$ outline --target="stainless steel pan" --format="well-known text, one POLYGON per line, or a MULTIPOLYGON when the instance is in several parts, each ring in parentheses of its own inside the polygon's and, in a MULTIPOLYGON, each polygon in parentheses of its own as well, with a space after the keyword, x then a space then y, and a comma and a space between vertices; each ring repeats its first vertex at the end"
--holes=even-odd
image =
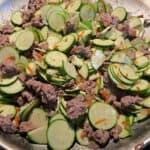
MULTIPOLYGON (((121 140, 117 143, 110 142, 104 149, 107 150, 134 150, 138 149, 149 142, 150 142, 150 119, 146 121, 138 124, 136 124, 133 128, 133 136, 124 140, 121 140)), ((23 138, 18 135, 9 135, 1 133, 0 134, 0 146, 8 150, 48 150, 47 146, 37 145, 31 144, 23 138)), ((149 19, 150 21, 150 0, 105 0, 110 3, 115 7, 118 6, 124 6, 128 11, 134 15, 139 15, 143 14, 145 18, 149 19)), ((0 24, 4 23, 8 20, 12 10, 21 9, 24 5, 28 3, 28 0, 0 0, 0 24)), ((76 145, 71 149, 74 150, 88 150, 87 148, 79 146, 78 144, 74 144, 76 145)), ((147 28, 146 31, 145 35, 149 35, 150 31, 150 28, 147 28)))

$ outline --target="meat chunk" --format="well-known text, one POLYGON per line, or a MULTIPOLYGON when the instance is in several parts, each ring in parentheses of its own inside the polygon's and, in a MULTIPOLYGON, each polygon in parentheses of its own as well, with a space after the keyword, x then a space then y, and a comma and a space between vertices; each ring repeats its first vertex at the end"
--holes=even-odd
POLYGON ((19 131, 22 132, 28 132, 36 128, 32 125, 32 123, 28 121, 24 121, 26 122, 21 122, 21 124, 19 126, 19 131))
POLYGON ((138 96, 125 96, 123 97, 122 97, 120 101, 121 101, 121 108, 124 109, 128 108, 133 104, 137 103, 138 101, 142 100, 142 98, 138 96))
POLYGON ((0 33, 4 34, 8 34, 12 33, 14 28, 13 27, 12 25, 8 24, 5 25, 0 28, 0 33))
POLYGON ((30 0, 28 5, 28 9, 34 11, 35 11, 41 8, 46 2, 46 0, 30 0))
POLYGON ((87 59, 91 57, 91 52, 90 47, 76 46, 75 45, 71 51, 71 54, 76 54, 81 56, 82 57, 87 59))
POLYGON ((17 68, 16 67, 16 66, 13 61, 5 61, 1 63, 0 64, 0 76, 5 78, 9 77, 8 78, 18 74, 19 72, 17 68))
POLYGON ((95 95, 95 93, 96 89, 95 91, 96 83, 95 81, 88 80, 90 81, 84 81, 79 85, 81 86, 79 86, 82 91, 84 91, 89 95, 95 95))
POLYGON ((129 25, 128 21, 126 21, 122 24, 119 24, 117 28, 118 28, 118 30, 122 32, 124 37, 127 38, 132 38, 136 36, 136 30, 132 28, 129 27, 129 25))
POLYGON ((69 21, 67 21, 66 24, 66 32, 69 33, 76 31, 75 30, 75 25, 69 21))
POLYGON ((55 109, 57 104, 57 96, 55 88, 50 84, 43 83, 34 79, 28 79, 30 80, 26 81, 25 85, 26 85, 28 89, 33 91, 33 93, 39 97, 40 97, 42 103, 47 105, 50 109, 55 109))
POLYGON ((70 120, 71 119, 76 119, 82 116, 86 113, 87 107, 86 106, 86 102, 83 96, 81 95, 77 95, 75 98, 67 102, 67 114, 70 120))
POLYGON ((94 130, 93 129, 90 125, 90 124, 86 122, 85 124, 84 122, 83 132, 85 132, 88 138, 91 139, 93 135, 94 130))
POLYGON ((20 106, 23 106, 26 102, 30 102, 35 98, 31 92, 27 91, 23 91, 19 97, 18 97, 17 101, 20 106))
POLYGON ((32 25, 38 28, 42 28, 44 24, 43 25, 43 21, 41 15, 38 15, 34 17, 34 19, 33 17, 31 21, 32 25))
POLYGON ((14 44, 15 43, 11 43, 10 44, 9 39, 8 35, 2 34, 0 34, 0 48, 4 47, 5 46, 13 46, 14 44))
POLYGON ((105 146, 108 142, 110 138, 109 133, 108 131, 100 130, 96 130, 93 134, 93 140, 95 141, 102 146, 105 146))
POLYGON ((111 129, 110 134, 110 136, 115 140, 113 141, 118 141, 119 139, 119 134, 120 134, 122 130, 121 126, 117 125, 119 126, 114 127, 116 128, 111 129))
POLYGON ((16 132, 17 130, 16 126, 14 125, 12 121, 12 117, 10 116, 5 116, 7 117, 0 116, 0 128, 3 132, 11 134, 16 132))
POLYGON ((109 13, 101 13, 100 16, 100 20, 103 24, 106 28, 107 27, 111 25, 117 25, 119 21, 118 17, 114 16, 113 16, 109 13))

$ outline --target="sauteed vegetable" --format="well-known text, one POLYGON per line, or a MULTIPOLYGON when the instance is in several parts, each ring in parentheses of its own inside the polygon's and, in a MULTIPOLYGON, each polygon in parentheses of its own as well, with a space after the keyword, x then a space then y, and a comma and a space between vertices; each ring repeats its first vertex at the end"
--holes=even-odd
POLYGON ((115 142, 132 135, 132 131, 131 127, 136 123, 149 118, 150 112, 150 50, 149 52, 150 43, 149 39, 144 37, 144 19, 140 16, 133 16, 124 8, 120 6, 115 8, 102 0, 30 0, 27 10, 21 10, 13 12, 10 18, 10 22, 0 26, 0 131, 11 134, 18 133, 26 138, 31 142, 39 144, 47 144, 51 150, 64 150, 69 149, 77 142, 82 145, 95 149, 105 146, 111 139, 115 142))

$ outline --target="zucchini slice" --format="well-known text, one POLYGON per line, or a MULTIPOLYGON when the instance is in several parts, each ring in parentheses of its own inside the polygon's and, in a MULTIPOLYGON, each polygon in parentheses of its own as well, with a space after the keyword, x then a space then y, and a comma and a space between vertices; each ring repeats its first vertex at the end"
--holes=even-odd
POLYGON ((86 4, 85 4, 81 7, 80 12, 80 16, 83 21, 89 20, 93 20, 95 17, 96 13, 94 8, 92 4, 88 3, 86 4))
POLYGON ((45 60, 48 65, 55 68, 58 68, 63 66, 63 62, 66 62, 67 61, 67 57, 64 53, 57 51, 51 51, 47 53, 45 57, 45 60))
POLYGON ((32 123, 32 124, 35 128, 46 127, 48 124, 48 118, 47 114, 43 109, 39 108, 34 108, 29 117, 29 120, 28 121, 32 123))
POLYGON ((19 93, 24 89, 24 87, 19 79, 18 78, 15 82, 7 86, 1 86, 0 89, 1 92, 6 94, 11 95, 19 93))
POLYGON ((73 35, 71 34, 66 36, 62 39, 62 41, 57 44, 56 44, 55 48, 59 50, 60 51, 64 52, 68 52, 73 46, 74 42, 75 44, 75 39, 73 35))
POLYGON ((55 150, 64 150, 69 149, 72 145, 75 139, 75 133, 74 131, 68 123, 67 121, 63 120, 57 120, 53 122, 52 122, 49 127, 47 131, 47 137, 48 143, 51 148, 55 150))
POLYGON ((60 11, 53 11, 52 13, 48 15, 48 23, 51 28, 52 29, 57 32, 59 32, 64 31, 65 27, 65 19, 64 14, 60 11))
POLYGON ((80 129, 77 129, 76 133, 76 137, 77 141, 80 145, 87 146, 91 143, 90 142, 87 136, 84 134, 83 129, 79 128, 80 129))
POLYGON ((12 47, 4 47, 0 49, 0 62, 2 62, 6 60, 9 60, 10 59, 15 61, 16 64, 19 59, 19 55, 17 51, 15 51, 17 50, 12 47))
POLYGON ((21 32, 17 38, 16 42, 16 46, 18 50, 23 51, 29 50, 32 46, 34 42, 34 33, 32 31, 26 30, 23 32, 21 32))
POLYGON ((50 81, 57 85, 63 85, 67 82, 65 78, 61 76, 52 76, 50 79, 50 81))
POLYGON ((92 44, 96 46, 102 47, 106 48, 104 47, 110 47, 114 46, 114 41, 110 40, 96 39, 92 40, 91 39, 92 44))
POLYGON ((78 71, 81 76, 85 79, 87 79, 89 74, 88 72, 88 68, 87 64, 85 64, 78 70, 80 71, 78 71))
POLYGON ((108 130, 112 128, 116 125, 118 116, 117 112, 112 106, 105 103, 104 103, 97 102, 95 103, 91 106, 89 110, 88 115, 90 121, 94 128, 95 127, 97 129, 101 129, 108 130))
POLYGON ((139 102, 140 105, 145 107, 150 108, 150 96, 148 97, 143 100, 139 102))
POLYGON ((67 8, 67 11, 70 12, 74 12, 79 10, 82 3, 82 1, 80 0, 71 0, 67 8))
POLYGON ((122 131, 121 132, 119 135, 119 136, 121 139, 126 138, 132 134, 129 121, 127 117, 128 116, 123 115, 119 115, 117 124, 122 127, 122 131))
POLYGON ((15 25, 16 25, 20 26, 23 22, 23 17, 21 12, 20 11, 16 11, 12 13, 11 18, 11 22, 15 25))
POLYGON ((47 41, 49 49, 52 50, 54 49, 56 44, 59 42, 60 42, 60 38, 55 36, 50 35, 50 37, 49 35, 47 41))
POLYGON ((149 64, 150 60, 145 56, 141 56, 137 58, 136 59, 134 62, 134 63, 139 69, 143 68, 149 64))
POLYGON ((28 138, 33 142, 37 144, 47 144, 47 138, 46 134, 47 130, 47 126, 43 126, 45 127, 41 127, 33 130, 27 133, 28 138))
POLYGON ((65 117, 61 114, 59 114, 61 113, 57 114, 50 119, 50 123, 52 123, 54 121, 59 120, 63 120, 64 119, 65 121, 65 117))
POLYGON ((0 79, 0 86, 4 86, 9 85, 13 83, 17 80, 18 76, 13 76, 15 77, 8 78, 0 79))
POLYGON ((125 52, 119 51, 117 52, 115 52, 112 56, 110 60, 111 62, 115 62, 127 64, 132 64, 132 60, 131 59, 125 52))
POLYGON ((83 66, 84 62, 83 59, 78 57, 79 56, 74 55, 73 54, 70 58, 72 64, 73 64, 78 67, 79 67, 83 66))
POLYGON ((136 28, 142 26, 142 22, 140 18, 136 17, 131 17, 129 20, 129 24, 130 28, 136 28))
POLYGON ((12 105, 0 104, 0 116, 5 116, 3 117, 10 115, 13 117, 16 115, 16 110, 15 106, 12 105))
POLYGON ((72 78, 76 79, 78 74, 77 73, 75 66, 67 61, 65 61, 63 65, 65 73, 68 75, 72 78))
POLYGON ((136 74, 136 70, 130 65, 121 65, 120 67, 120 71, 123 76, 130 80, 134 80, 135 81, 139 79, 139 76, 137 72, 136 74))
POLYGON ((36 73, 37 68, 36 63, 32 62, 31 62, 27 64, 25 70, 27 74, 31 75, 35 75, 36 73))
POLYGON ((123 7, 118 7, 114 9, 112 13, 112 15, 118 17, 119 21, 121 22, 125 20, 127 16, 127 12, 125 8, 123 7))
POLYGON ((131 91, 135 92, 142 93, 148 90, 150 86, 150 84, 147 80, 141 79, 137 80, 137 81, 133 86, 131 89, 131 91))

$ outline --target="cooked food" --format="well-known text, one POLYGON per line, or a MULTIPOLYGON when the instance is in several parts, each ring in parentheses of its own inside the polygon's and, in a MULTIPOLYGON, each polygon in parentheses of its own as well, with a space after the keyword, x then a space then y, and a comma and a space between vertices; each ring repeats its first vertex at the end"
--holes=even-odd
POLYGON ((27 10, 20 10, 13 12, 9 23, 0 26, 0 130, 7 134, 14 134, 18 133, 27 138, 30 142, 38 144, 47 144, 51 150, 64 150, 69 149, 73 146, 75 142, 88 147, 98 149, 107 145, 111 139, 115 142, 133 135, 132 134, 132 126, 136 123, 149 118, 150 112, 150 40, 143 36, 144 32, 144 24, 142 16, 131 16, 126 9, 121 6, 114 8, 109 4, 101 0, 30 0, 27 10))

